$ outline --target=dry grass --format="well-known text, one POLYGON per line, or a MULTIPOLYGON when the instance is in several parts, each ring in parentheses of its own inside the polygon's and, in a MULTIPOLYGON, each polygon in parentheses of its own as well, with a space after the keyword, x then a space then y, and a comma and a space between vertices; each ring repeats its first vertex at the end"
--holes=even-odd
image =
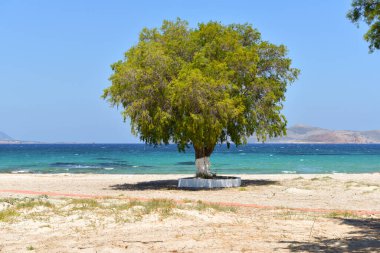
POLYGON ((53 208, 55 206, 51 202, 39 199, 26 199, 26 200, 19 203, 18 202, 15 208, 18 209, 32 209, 38 206, 41 206, 49 208, 53 208))
POLYGON ((360 218, 362 217, 352 212, 346 211, 342 212, 336 211, 332 212, 331 212, 325 216, 328 218, 360 218))
POLYGON ((9 208, 7 209, 6 209, 2 211, 0 211, 0 222, 7 222, 11 221, 14 217, 19 215, 20 214, 13 209, 9 208))
POLYGON ((102 208, 102 205, 98 203, 98 201, 94 199, 71 199, 70 204, 71 204, 75 207, 72 208, 72 210, 92 210, 98 208, 102 208))
MULTIPOLYGON (((35 208, 38 207, 54 208, 54 204, 50 203, 49 201, 43 200, 39 198, 33 199, 35 198, 24 198, 20 199, 14 198, 2 198, 4 199, 0 199, 0 203, 3 203, 8 204, 8 207, 1 211, 0 212, 0 222, 11 222, 15 220, 15 218, 23 214, 26 214, 26 212, 35 208)), ((31 217, 36 217, 38 213, 32 213, 28 215, 31 217)))
POLYGON ((26 250, 31 251, 35 250, 35 248, 34 247, 30 245, 31 246, 26 247, 26 250))
POLYGON ((69 198, 55 199, 53 203, 44 198, 30 198, 16 199, 12 198, 0 199, 0 203, 7 203, 7 207, 0 212, 0 222, 17 222, 16 218, 32 220, 47 221, 54 215, 65 217, 76 215, 77 219, 87 219, 94 215, 98 218, 106 218, 113 217, 117 223, 124 222, 131 222, 141 220, 144 216, 154 214, 158 215, 160 219, 164 219, 174 215, 181 215, 175 210, 196 210, 200 212, 211 210, 218 212, 236 212, 236 208, 198 201, 186 200, 180 203, 170 199, 154 199, 146 201, 132 200, 106 199, 99 200, 93 199, 71 199, 69 198))
POLYGON ((208 203, 200 201, 197 201, 195 207, 195 209, 199 211, 203 211, 208 209, 212 209, 216 211, 223 212, 235 212, 238 210, 234 207, 228 206, 219 205, 221 204, 208 203))

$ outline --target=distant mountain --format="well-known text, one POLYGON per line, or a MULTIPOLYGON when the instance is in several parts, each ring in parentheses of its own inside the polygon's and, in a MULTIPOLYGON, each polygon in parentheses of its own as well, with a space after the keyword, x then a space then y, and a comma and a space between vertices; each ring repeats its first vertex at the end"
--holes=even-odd
MULTIPOLYGON (((266 142, 273 143, 338 143, 356 143, 360 144, 371 143, 380 143, 380 130, 364 131, 338 130, 332 130, 315 127, 311 126, 301 125, 296 125, 287 129, 287 135, 283 137, 271 139, 266 142)), ((256 142, 252 137, 249 142, 256 142)))
POLYGON ((40 142, 28 141, 22 141, 13 139, 13 138, 6 134, 2 132, 0 132, 0 144, 36 144, 40 142))
POLYGON ((6 134, 2 132, 0 132, 0 141, 13 141, 13 138, 12 138, 6 134))

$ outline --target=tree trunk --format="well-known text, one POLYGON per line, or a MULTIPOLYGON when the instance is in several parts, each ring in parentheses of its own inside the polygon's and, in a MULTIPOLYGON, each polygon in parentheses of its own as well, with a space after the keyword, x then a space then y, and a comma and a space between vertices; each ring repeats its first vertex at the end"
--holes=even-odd
POLYGON ((210 156, 213 151, 214 147, 213 148, 203 147, 199 148, 194 146, 195 154, 195 165, 197 170, 196 175, 197 177, 206 178, 211 178, 215 175, 210 171, 211 167, 210 156))

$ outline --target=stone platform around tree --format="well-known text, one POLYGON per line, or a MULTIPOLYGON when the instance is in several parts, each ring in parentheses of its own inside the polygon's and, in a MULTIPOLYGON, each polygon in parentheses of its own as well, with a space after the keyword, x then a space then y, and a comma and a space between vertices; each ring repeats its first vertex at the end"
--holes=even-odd
POLYGON ((178 180, 178 188, 185 188, 200 189, 204 188, 208 189, 213 188, 224 188, 237 187, 241 186, 241 178, 239 177, 223 176, 218 176, 211 179, 206 179, 193 177, 189 178, 182 178, 178 180))

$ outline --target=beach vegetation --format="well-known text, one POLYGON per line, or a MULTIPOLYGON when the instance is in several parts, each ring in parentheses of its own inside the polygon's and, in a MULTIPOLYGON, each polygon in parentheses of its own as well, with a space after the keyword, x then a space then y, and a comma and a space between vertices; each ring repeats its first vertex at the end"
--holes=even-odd
POLYGON ((6 203, 12 205, 13 205, 18 202, 20 201, 20 199, 14 198, 0 198, 0 204, 1 202, 6 203))
POLYGON ((5 222, 9 221, 14 217, 19 215, 19 214, 16 210, 11 208, 7 208, 7 209, 0 211, 0 222, 5 222))
POLYGON ((48 201, 44 201, 40 199, 27 199, 25 200, 20 202, 16 204, 16 209, 32 209, 35 207, 39 206, 43 206, 49 208, 53 208, 54 206, 55 205, 48 201))
POLYGON ((145 208, 147 214, 152 213, 150 212, 158 211, 163 214, 168 213, 170 213, 172 209, 176 207, 177 205, 173 200, 169 199, 154 199, 152 200, 144 202, 143 205, 145 208))
POLYGON ((35 248, 34 247, 30 245, 31 246, 26 247, 26 250, 31 251, 35 250, 35 248))
POLYGON ((111 205, 110 208, 113 209, 120 211, 123 211, 128 210, 135 206, 140 206, 142 205, 141 201, 133 200, 130 201, 126 203, 118 204, 111 205))
POLYGON ((133 214, 141 216, 144 214, 158 213, 161 217, 166 217, 173 213, 173 209, 178 207, 176 203, 172 200, 168 199, 153 199, 151 200, 146 201, 130 200, 129 202, 121 204, 116 205, 112 205, 110 208, 117 211, 133 210, 133 214))
POLYGON ((184 198, 186 199, 182 199, 181 201, 186 204, 194 202, 195 201, 190 199, 184 198))
POLYGON ((91 209, 100 208, 102 207, 100 203, 97 200, 93 199, 72 199, 70 204, 75 205, 74 210, 82 210, 91 209))
POLYGON ((260 32, 249 24, 236 24, 226 25, 216 22, 199 23, 197 27, 191 28, 186 21, 178 19, 174 21, 164 21, 161 27, 149 29, 145 28, 141 31, 138 43, 130 48, 125 54, 124 58, 112 64, 111 86, 105 89, 103 96, 113 106, 122 107, 124 120, 130 119, 132 132, 147 144, 156 145, 176 143, 179 151, 184 151, 192 145, 195 152, 195 163, 197 170, 197 176, 205 178, 213 177, 210 167, 210 157, 217 143, 222 143, 239 145, 247 143, 248 137, 255 135, 258 141, 264 141, 269 137, 281 136, 286 133, 286 119, 281 113, 288 85, 296 80, 300 70, 291 67, 291 59, 287 57, 287 48, 283 45, 276 45, 262 39, 260 32))
POLYGON ((334 211, 327 214, 328 219, 329 218, 359 218, 362 217, 353 212, 347 211, 334 211))
POLYGON ((348 12, 347 17, 349 19, 355 24, 359 25, 360 21, 364 21, 369 27, 368 31, 364 34, 364 38, 369 44, 369 50, 371 54, 375 49, 380 49, 380 0, 353 0, 351 6, 352 4, 352 9, 348 12))
POLYGON ((195 209, 199 211, 203 211, 208 209, 212 209, 216 211, 223 212, 236 212, 237 209, 235 207, 222 205, 215 203, 210 203, 204 202, 199 200, 199 201, 196 202, 195 209))
MULTIPOLYGON (((55 205, 48 209, 40 209, 33 203, 42 203, 35 199, 26 198, 17 200, 5 198, 4 200, 14 203, 0 212, 0 222, 19 222, 29 220, 46 223, 38 227, 42 228, 45 227, 50 228, 50 222, 52 217, 70 217, 71 220, 82 220, 89 221, 88 226, 92 227, 96 227, 108 218, 113 218, 116 223, 126 223, 140 221, 147 215, 157 216, 160 220, 175 216, 178 217, 188 215, 187 211, 208 212, 237 212, 237 207, 222 205, 224 204, 190 200, 176 201, 172 199, 163 199, 137 200, 133 199, 125 201, 117 199, 104 199, 100 200, 88 199, 64 199, 55 200, 55 205)), ((44 204, 39 206, 45 206, 44 204)))

